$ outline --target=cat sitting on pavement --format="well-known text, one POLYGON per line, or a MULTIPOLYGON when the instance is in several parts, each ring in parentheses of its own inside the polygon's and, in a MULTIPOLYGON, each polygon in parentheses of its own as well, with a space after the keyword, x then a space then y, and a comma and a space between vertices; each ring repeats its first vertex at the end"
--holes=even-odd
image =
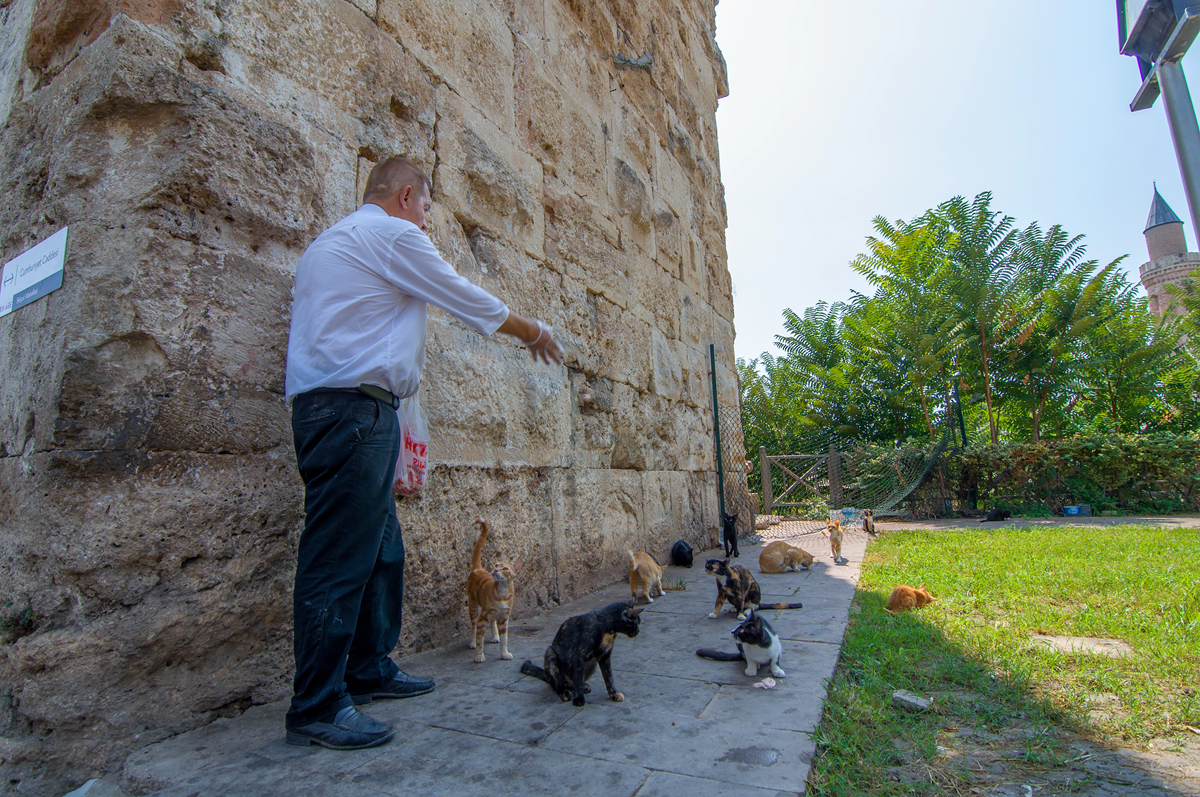
POLYGON ((547 682, 563 702, 570 700, 576 708, 585 705, 585 695, 591 691, 587 681, 599 666, 610 699, 617 703, 624 700, 623 694, 615 690, 612 680, 611 659, 615 637, 619 633, 632 638, 638 635, 642 608, 635 608, 632 602, 614 602, 605 607, 586 614, 568 618, 560 627, 553 641, 544 653, 544 667, 539 667, 527 660, 521 665, 520 672, 547 682))
POLYGON ((780 666, 779 662, 782 648, 779 636, 765 619, 751 609, 748 618, 732 631, 738 651, 737 655, 710 649, 698 649, 697 656, 718 661, 746 661, 745 675, 755 677, 760 667, 769 665, 774 676, 778 678, 786 677, 786 673, 780 666))

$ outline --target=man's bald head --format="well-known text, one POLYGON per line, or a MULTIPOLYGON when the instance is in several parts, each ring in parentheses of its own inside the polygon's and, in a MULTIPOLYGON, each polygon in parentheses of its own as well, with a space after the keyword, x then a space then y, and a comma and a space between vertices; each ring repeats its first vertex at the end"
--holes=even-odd
POLYGON ((363 198, 363 203, 385 201, 396 197, 408 186, 412 186, 415 194, 424 188, 427 192, 430 188, 430 181, 423 171, 409 159, 401 156, 393 156, 377 164, 369 174, 363 198))

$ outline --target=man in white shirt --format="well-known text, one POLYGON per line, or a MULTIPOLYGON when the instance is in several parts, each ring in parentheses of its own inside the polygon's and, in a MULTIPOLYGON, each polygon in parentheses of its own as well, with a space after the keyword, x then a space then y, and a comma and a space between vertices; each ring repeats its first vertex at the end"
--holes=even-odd
POLYGON ((404 548, 391 491, 399 446, 398 401, 418 391, 424 352, 427 303, 442 308, 485 336, 499 331, 522 340, 536 360, 562 365, 562 352, 547 324, 510 312, 502 301, 457 274, 437 252, 424 231, 431 204, 428 178, 409 159, 389 158, 371 170, 361 209, 331 226, 309 246, 297 266, 285 381, 299 469, 305 485, 305 528, 299 541, 294 596, 295 660, 294 695, 285 721, 288 743, 354 750, 385 743, 395 729, 356 710, 375 698, 403 698, 432 692, 434 681, 402 673, 389 656, 399 639, 403 588, 404 548))

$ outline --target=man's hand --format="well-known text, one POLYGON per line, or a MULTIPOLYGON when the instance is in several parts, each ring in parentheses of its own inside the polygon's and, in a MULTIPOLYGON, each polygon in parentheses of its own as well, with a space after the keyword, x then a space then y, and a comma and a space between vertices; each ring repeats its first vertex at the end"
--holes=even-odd
POLYGON ((559 365, 563 364, 563 352, 553 335, 552 328, 540 320, 526 317, 511 312, 504 323, 498 328, 499 332, 516 337, 526 346, 535 362, 540 358, 547 364, 553 363, 559 365))
POLYGON ((526 344, 535 363, 540 358, 547 364, 554 363, 559 365, 563 364, 563 351, 553 336, 552 328, 543 322, 535 319, 539 332, 537 338, 531 343, 526 344))

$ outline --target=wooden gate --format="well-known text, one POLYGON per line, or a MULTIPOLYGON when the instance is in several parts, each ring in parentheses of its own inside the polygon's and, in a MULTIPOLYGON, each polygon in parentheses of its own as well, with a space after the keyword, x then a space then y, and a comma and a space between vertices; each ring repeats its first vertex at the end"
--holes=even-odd
POLYGON ((801 496, 810 494, 823 501, 833 508, 842 504, 841 454, 832 443, 827 453, 821 454, 768 455, 764 446, 760 448, 760 467, 762 486, 762 514, 774 514, 773 510, 778 507, 800 507, 806 504, 795 499, 801 496), (790 479, 785 488, 782 482, 778 485, 784 489, 776 495, 772 478, 772 465, 778 466, 790 479), (791 466, 784 463, 798 463, 791 466))

